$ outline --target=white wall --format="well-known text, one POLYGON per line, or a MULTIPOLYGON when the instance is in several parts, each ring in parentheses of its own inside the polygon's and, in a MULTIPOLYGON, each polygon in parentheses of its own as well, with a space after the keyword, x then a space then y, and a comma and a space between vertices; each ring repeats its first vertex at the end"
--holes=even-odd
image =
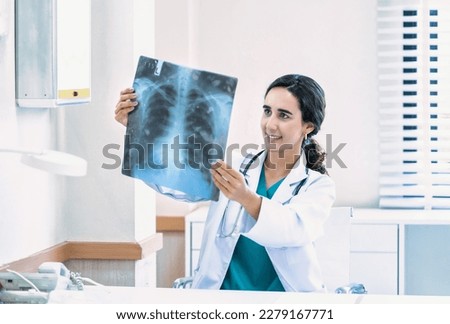
MULTIPOLYGON (((65 231, 60 211, 59 179, 47 173, 26 166, 20 163, 20 156, 13 154, 0 153, 0 264, 23 257, 57 243, 64 237, 65 231)), ((14 52, 14 0, 0 0, 0 73, 1 77, 0 86, 0 147, 11 146, 20 146, 28 148, 53 148, 55 131, 52 123, 54 116, 47 110, 16 109, 15 102, 14 52)))
MULTIPOLYGON (((349 205, 357 207, 376 207, 378 203, 378 142, 376 30, 376 1, 345 0, 341 1, 325 0, 316 1, 304 0, 227 0, 156 0, 156 53, 159 58, 238 77, 239 81, 231 122, 228 144, 262 143, 259 127, 259 120, 264 91, 274 78, 287 73, 299 73, 313 77, 324 87, 327 99, 327 115, 318 139, 325 148, 326 134, 332 134, 332 149, 336 148, 340 143, 347 143, 339 155, 348 168, 340 168, 334 160, 330 173, 337 185, 337 205, 349 205)), ((169 205, 167 199, 158 197, 157 214, 175 214, 189 208, 181 203, 169 205)))
POLYGON ((120 167, 112 170, 103 168, 103 164, 111 164, 113 161, 103 155, 103 148, 109 144, 120 144, 120 151, 110 150, 122 159, 125 128, 114 120, 114 110, 121 90, 132 85, 139 53, 146 55, 153 55, 153 1, 135 0, 131 2, 124 0, 92 0, 92 101, 90 105, 65 109, 63 118, 64 122, 65 143, 77 154, 88 160, 88 175, 81 179, 67 179, 67 192, 69 198, 65 207, 68 225, 68 236, 70 240, 130 241, 147 236, 155 231, 154 210, 154 193, 140 186, 146 192, 138 196, 146 200, 142 203, 135 200, 135 180, 122 175, 120 167))
POLYGON ((106 171, 101 164, 112 162, 103 156, 103 146, 112 142, 122 146, 125 129, 114 120, 114 110, 120 90, 132 84, 138 54, 151 55, 154 47, 154 2, 146 0, 92 0, 92 101, 90 105, 50 109, 24 109, 15 107, 14 44, 14 0, 0 0, 0 147, 17 145, 38 148, 57 149, 81 156, 88 161, 88 175, 83 178, 60 177, 27 167, 19 162, 19 156, 0 153, 0 265, 23 258, 66 240, 89 241, 136 241, 155 233, 154 193, 120 173, 120 168, 106 171))

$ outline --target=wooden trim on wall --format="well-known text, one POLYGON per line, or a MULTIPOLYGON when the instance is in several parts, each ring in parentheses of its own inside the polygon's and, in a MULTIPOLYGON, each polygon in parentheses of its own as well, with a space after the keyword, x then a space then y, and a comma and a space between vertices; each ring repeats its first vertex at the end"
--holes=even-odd
POLYGON ((16 271, 25 272, 35 272, 42 262, 64 262, 73 259, 110 260, 140 260, 156 252, 163 247, 162 233, 156 233, 151 236, 139 242, 88 242, 66 241, 41 251, 26 258, 12 262, 8 264, 0 266, 0 272, 8 268, 16 271))
POLYGON ((135 242, 67 242, 66 248, 68 251, 69 259, 88 259, 111 260, 136 260, 140 259, 141 253, 141 248, 139 244, 135 242))
POLYGON ((184 232, 185 230, 185 217, 183 216, 157 216, 156 219, 156 231, 159 232, 184 232))
POLYGON ((9 269, 21 272, 34 272, 38 269, 39 265, 45 262, 50 261, 59 262, 63 262, 67 260, 67 250, 66 248, 67 242, 63 242, 49 248, 36 253, 26 258, 15 261, 5 265, 0 266, 0 271, 5 271, 8 267, 9 269))
POLYGON ((163 247, 163 234, 161 233, 157 233, 147 238, 140 241, 139 244, 141 248, 141 252, 140 259, 143 259, 148 257, 152 254, 162 249, 163 247))

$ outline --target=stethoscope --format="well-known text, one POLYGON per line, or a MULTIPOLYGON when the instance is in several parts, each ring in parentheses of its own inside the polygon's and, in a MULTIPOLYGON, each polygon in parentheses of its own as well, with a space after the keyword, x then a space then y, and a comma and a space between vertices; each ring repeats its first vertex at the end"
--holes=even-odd
MULTIPOLYGON (((225 238, 232 237, 238 235, 239 233, 238 229, 238 225, 242 216, 243 212, 243 207, 244 206, 240 205, 237 217, 236 218, 232 227, 232 230, 226 233, 224 228, 225 224, 225 220, 227 217, 230 201, 232 200, 228 199, 227 203, 224 210, 219 227, 219 232, 216 237, 225 238)), ((247 172, 250 167, 263 152, 264 154, 264 150, 259 152, 255 155, 246 163, 246 159, 242 163, 239 171, 243 174, 246 184, 248 185, 247 176, 248 178, 247 172)), ((298 185, 293 189, 292 196, 289 201, 299 192, 302 187, 306 182, 309 176, 309 170, 310 169, 306 168, 307 177, 300 181, 298 185)))

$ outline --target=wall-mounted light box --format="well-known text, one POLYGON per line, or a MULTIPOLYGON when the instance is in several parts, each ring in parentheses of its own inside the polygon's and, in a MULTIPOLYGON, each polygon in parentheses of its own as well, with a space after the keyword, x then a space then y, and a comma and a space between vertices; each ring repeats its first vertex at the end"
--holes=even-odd
POLYGON ((45 108, 58 107, 66 105, 83 104, 90 102, 91 98, 91 0, 15 0, 15 9, 16 65, 16 102, 18 106, 32 108, 45 108))

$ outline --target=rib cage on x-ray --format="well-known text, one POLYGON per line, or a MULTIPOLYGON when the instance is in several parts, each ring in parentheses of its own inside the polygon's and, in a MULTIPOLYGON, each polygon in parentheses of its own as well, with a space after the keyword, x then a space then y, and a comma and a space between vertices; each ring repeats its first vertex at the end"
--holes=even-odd
POLYGON ((218 192, 212 181, 207 160, 203 149, 212 143, 225 150, 228 127, 237 79, 217 74, 192 69, 153 59, 141 57, 133 85, 140 105, 129 115, 122 173, 141 179, 150 186, 163 193, 182 200, 193 201, 216 199, 218 192), (145 150, 144 154, 135 147, 140 144, 145 150))
POLYGON ((143 122, 144 126, 145 140, 148 143, 152 143, 157 139, 167 134, 170 126, 171 116, 176 105, 176 89, 171 85, 163 85, 155 90, 149 96, 149 100, 146 104, 145 110, 149 112, 149 114, 145 118, 143 122), (153 106, 153 110, 149 108, 153 106))
MULTIPOLYGON (((207 181, 209 177, 209 169, 205 167, 201 148, 210 143, 214 142, 214 131, 215 127, 214 110, 211 106, 211 102, 208 102, 200 89, 190 89, 186 92, 185 85, 178 93, 173 85, 165 84, 154 89, 149 89, 150 93, 148 95, 149 99, 145 107, 148 113, 143 120, 144 135, 142 138, 145 143, 158 143, 159 139, 166 138, 168 134, 179 136, 182 145, 187 144, 178 157, 181 164, 198 168, 207 181), (176 125, 175 117, 176 107, 186 107, 184 113, 184 123, 182 123, 182 127, 176 128, 175 133, 170 129, 176 125)), ((153 158, 162 164, 162 158, 153 158)))

